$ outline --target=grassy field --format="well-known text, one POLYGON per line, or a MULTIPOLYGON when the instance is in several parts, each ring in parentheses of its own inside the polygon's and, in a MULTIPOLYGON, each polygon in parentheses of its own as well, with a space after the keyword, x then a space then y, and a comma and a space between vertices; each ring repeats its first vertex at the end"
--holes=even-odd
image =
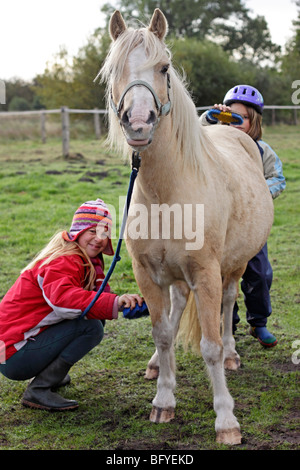
MULTIPOLYGON (((179 348, 176 352, 177 367, 176 418, 169 424, 155 425, 148 420, 152 400, 156 391, 156 382, 144 380, 144 370, 154 350, 149 317, 131 321, 121 318, 117 321, 107 322, 103 342, 71 369, 72 383, 61 393, 80 402, 80 408, 72 413, 50 413, 25 409, 19 404, 27 383, 10 381, 0 375, 0 450, 112 450, 117 453, 124 450, 179 451, 231 449, 215 443, 214 421, 215 415, 212 405, 212 395, 203 360, 179 348)), ((244 442, 234 450, 299 450, 299 364, 300 355, 299 326, 300 285, 299 268, 299 207, 300 173, 299 150, 300 146, 299 127, 266 128, 265 140, 276 150, 284 164, 284 171, 287 181, 287 189, 275 202, 275 220, 269 240, 269 253, 274 272, 272 291, 273 313, 268 324, 278 339, 278 345, 271 350, 265 350, 248 334, 243 301, 240 296, 241 321, 236 336, 237 348, 242 360, 242 367, 238 372, 227 373, 228 386, 236 402, 235 413, 241 425, 244 442)), ((61 158, 61 142, 57 139, 50 139, 44 146, 37 140, 6 140, 2 137, 0 141, 0 245, 1 255, 0 278, 0 300, 15 280, 23 267, 57 230, 68 229, 74 210, 84 201, 100 197, 114 206, 118 212, 120 196, 126 195, 130 169, 116 156, 109 153, 101 142, 93 140, 72 140, 70 159, 61 158)), ((124 243, 121 252, 122 260, 118 263, 110 283, 115 293, 137 290, 128 255, 124 243)), ((110 266, 110 259, 106 257, 106 267, 110 266)))

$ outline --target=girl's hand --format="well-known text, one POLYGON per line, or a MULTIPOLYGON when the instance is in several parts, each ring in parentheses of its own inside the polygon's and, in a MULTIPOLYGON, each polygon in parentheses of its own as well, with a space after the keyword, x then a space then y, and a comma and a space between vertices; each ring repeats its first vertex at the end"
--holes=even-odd
POLYGON ((139 306, 142 306, 143 300, 138 294, 124 294, 120 296, 119 295, 118 303, 118 307, 130 308, 133 309, 136 305, 137 302, 139 306))
POLYGON ((213 108, 217 109, 223 112, 231 112, 231 108, 230 107, 223 104, 215 104, 213 108))

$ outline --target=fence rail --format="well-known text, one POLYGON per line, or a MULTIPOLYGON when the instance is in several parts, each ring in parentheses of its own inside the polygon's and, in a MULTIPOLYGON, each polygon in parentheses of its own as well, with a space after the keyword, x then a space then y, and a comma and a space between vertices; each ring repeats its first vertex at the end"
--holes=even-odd
MULTIPOLYGON (((40 116, 40 121, 41 139, 44 144, 46 141, 46 114, 61 114, 62 136, 62 146, 63 156, 67 156, 69 153, 70 139, 70 123, 69 114, 90 114, 94 115, 94 127, 96 138, 100 140, 102 133, 100 115, 107 115, 107 110, 95 108, 93 109, 74 109, 63 106, 61 108, 49 110, 45 109, 39 110, 21 111, 5 112, 7 111, 0 112, 0 119, 2 118, 26 116, 40 116)), ((264 108, 272 111, 272 117, 271 121, 273 126, 276 121, 276 110, 294 110, 294 124, 298 125, 297 110, 300 110, 300 106, 295 105, 291 106, 273 105, 266 105, 264 108)), ((211 106, 196 107, 197 112, 204 111, 211 108, 211 106)))

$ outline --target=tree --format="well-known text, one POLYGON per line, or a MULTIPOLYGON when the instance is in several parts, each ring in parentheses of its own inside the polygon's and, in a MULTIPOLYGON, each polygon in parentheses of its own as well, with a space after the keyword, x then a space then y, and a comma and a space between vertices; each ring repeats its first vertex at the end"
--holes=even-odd
POLYGON ((34 93, 31 88, 31 84, 24 81, 18 78, 9 80, 5 83, 6 89, 6 104, 1 105, 1 110, 12 110, 22 110, 35 109, 34 105, 35 101, 34 93), (15 101, 12 103, 13 99, 15 101))
MULTIPOLYGON (((260 89, 267 104, 290 104, 291 88, 291 78, 299 66, 299 48, 297 41, 299 26, 299 17, 295 36, 282 63, 282 73, 274 66, 266 65, 266 59, 270 58, 271 50, 276 56, 277 50, 273 48, 270 40, 268 54, 265 54, 262 37, 267 37, 268 29, 265 19, 261 17, 253 18, 247 17, 247 29, 243 29, 245 22, 245 9, 239 12, 239 19, 234 27, 230 20, 222 20, 217 29, 218 36, 203 39, 196 36, 170 37, 168 42, 173 53, 173 63, 177 69, 184 69, 192 96, 196 106, 208 106, 221 101, 228 89, 239 83, 248 83, 260 89), (226 42, 231 34, 231 46, 226 42), (230 49, 234 47, 235 55, 230 49), (261 31, 262 36, 257 33, 261 31)), ((39 100, 48 108, 59 108, 64 105, 73 108, 90 109, 96 107, 103 109, 105 105, 105 91, 103 83, 93 82, 106 57, 109 48, 110 40, 108 33, 98 29, 90 37, 86 45, 71 59, 63 48, 48 66, 44 73, 35 78, 34 90, 39 100)), ((131 5, 133 15, 137 16, 140 8, 144 5, 145 11, 151 14, 154 3, 149 0, 138 0, 133 5, 132 0, 120 0, 131 5)), ((192 2, 189 0, 184 4, 187 9, 195 4, 207 5, 207 1, 201 0, 192 2)), ((176 0, 162 0, 161 4, 175 5, 176 0)), ((108 3, 105 8, 109 16, 109 9, 115 9, 108 3)), ((216 0, 212 5, 222 3, 216 0)), ((294 80, 299 79, 299 72, 294 80)), ((127 20, 128 16, 127 12, 124 16, 127 20)), ((240 4, 240 0, 237 1, 236 5, 240 4)))
POLYGON ((64 105, 72 108, 91 109, 96 107, 100 108, 104 108, 104 86, 93 82, 107 54, 109 43, 108 35, 97 29, 90 37, 87 44, 79 50, 78 55, 72 59, 68 55, 67 50, 63 49, 55 56, 52 64, 48 64, 44 74, 37 76, 35 80, 34 91, 47 108, 58 108, 64 105))
POLYGON ((210 41, 200 41, 190 38, 178 39, 174 40, 172 45, 173 63, 175 67, 179 70, 183 68, 188 80, 188 87, 191 93, 196 106, 209 106, 222 100, 227 90, 239 82, 243 82, 245 78, 242 68, 230 58, 228 53, 219 46, 210 41))
POLYGON ((246 59, 254 64, 264 64, 267 62, 272 64, 277 62, 280 56, 281 51, 281 47, 272 42, 270 32, 266 21, 263 16, 256 16, 254 19, 248 16, 244 16, 243 21, 236 22, 235 25, 225 23, 220 26, 219 31, 219 42, 223 48, 231 53, 237 58, 242 59, 246 59))
POLYGON ((293 23, 295 28, 295 32, 294 45, 295 49, 300 53, 300 0, 296 0, 296 4, 299 9, 298 13, 298 17, 293 23))
POLYGON ((48 63, 44 73, 36 76, 34 83, 33 89, 44 105, 48 108, 58 108, 64 105, 71 106, 73 93, 72 86, 72 66, 69 59, 67 50, 65 48, 61 48, 59 52, 55 56, 52 64, 48 63))
POLYGON ((170 31, 177 37, 196 37, 203 40, 207 35, 211 34, 214 27, 213 22, 218 19, 228 19, 233 15, 234 17, 243 14, 247 11, 240 0, 216 0, 212 2, 205 0, 162 0, 158 2, 154 0, 116 0, 116 6, 109 3, 105 4, 101 11, 106 14, 108 20, 112 12, 117 8, 128 17, 143 20, 147 23, 155 8, 158 7, 162 10, 168 21, 170 31))
POLYGON ((117 8, 127 17, 143 21, 147 24, 155 8, 159 6, 165 15, 169 25, 170 34, 178 38, 195 38, 199 40, 209 39, 221 44, 223 48, 231 53, 238 52, 241 58, 247 57, 255 62, 267 59, 274 61, 280 52, 280 47, 272 43, 268 26, 264 17, 258 16, 253 19, 250 15, 250 10, 246 8, 241 0, 216 0, 212 1, 206 0, 162 0, 158 2, 154 0, 116 0, 115 5, 108 3, 103 6, 102 11, 106 16, 108 21, 113 11, 117 8))
POLYGON ((289 98, 289 104, 290 104, 292 93, 293 95, 293 87, 300 78, 300 0, 296 0, 296 4, 299 9, 298 13, 298 17, 293 23, 295 32, 294 35, 287 45, 286 48, 286 52, 282 59, 281 69, 281 73, 285 80, 287 84, 287 88, 286 93, 289 98))
POLYGON ((10 102, 9 105, 8 110, 11 111, 25 111, 30 110, 30 103, 24 98, 18 96, 14 96, 10 102))

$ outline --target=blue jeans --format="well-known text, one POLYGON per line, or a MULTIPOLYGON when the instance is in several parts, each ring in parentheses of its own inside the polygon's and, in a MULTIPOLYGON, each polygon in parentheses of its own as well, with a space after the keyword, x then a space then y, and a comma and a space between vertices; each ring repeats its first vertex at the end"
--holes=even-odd
POLYGON ((76 320, 65 320, 57 324, 51 326, 30 340, 17 352, 7 360, 5 364, 0 364, 0 371, 3 375, 12 380, 26 380, 36 376, 55 359, 59 356, 65 360, 69 364, 73 365, 83 357, 92 349, 100 343, 104 333, 102 321, 96 320, 74 319, 76 320))
MULTIPOLYGON (((244 295, 244 300, 247 311, 246 312, 246 317, 247 321, 251 326, 264 327, 267 323, 267 318, 271 315, 272 311, 270 296, 270 291, 273 275, 272 267, 268 259, 268 255, 267 244, 265 244, 259 253, 250 260, 242 277, 241 288, 244 295)), ((235 325, 239 322, 238 309, 237 303, 236 302, 233 311, 233 329, 235 329, 235 325)))

